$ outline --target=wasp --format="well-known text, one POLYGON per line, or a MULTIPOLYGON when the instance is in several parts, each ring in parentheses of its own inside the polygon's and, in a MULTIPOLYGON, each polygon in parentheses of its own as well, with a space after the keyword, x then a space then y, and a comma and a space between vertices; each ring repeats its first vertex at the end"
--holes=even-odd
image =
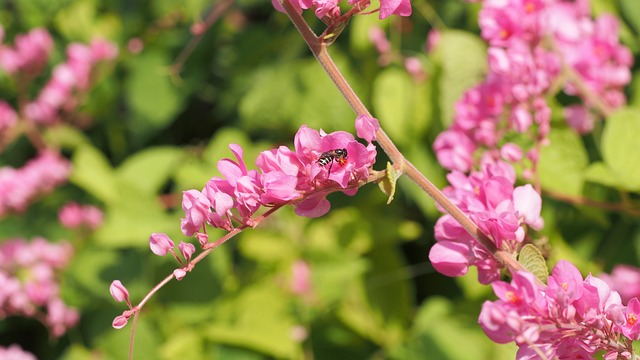
POLYGON ((330 164, 327 177, 329 177, 333 163, 338 162, 342 167, 346 162, 347 156, 348 156, 346 148, 338 149, 330 150, 321 154, 317 162, 319 165, 324 167, 328 164, 330 164))

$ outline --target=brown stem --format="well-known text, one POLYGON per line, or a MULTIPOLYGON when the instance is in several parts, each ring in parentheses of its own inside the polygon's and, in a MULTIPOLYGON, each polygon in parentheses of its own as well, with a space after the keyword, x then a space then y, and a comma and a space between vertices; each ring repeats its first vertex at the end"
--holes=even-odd
POLYGON ((215 3, 214 7, 204 21, 205 30, 191 38, 188 44, 186 45, 178 56, 175 62, 171 67, 174 76, 178 76, 183 65, 201 41, 207 31, 224 13, 233 3, 233 0, 222 0, 215 3))
POLYGON ((573 196, 549 190, 544 190, 543 194, 554 199, 577 205, 583 205, 595 207, 603 209, 627 214, 636 217, 640 217, 640 209, 635 209, 630 207, 630 203, 624 201, 620 203, 603 202, 579 196, 573 196))
MULTIPOLYGON (((454 204, 413 165, 405 158, 381 127, 376 134, 378 143, 395 165, 399 165, 404 173, 461 224, 465 229, 471 235, 494 256, 496 260, 512 271, 525 270, 508 252, 497 248, 492 240, 486 235, 454 204)), ((368 110, 353 90, 332 60, 322 39, 316 36, 302 17, 296 11, 288 0, 280 0, 287 14, 302 36, 312 52, 357 115, 370 115, 368 110)))

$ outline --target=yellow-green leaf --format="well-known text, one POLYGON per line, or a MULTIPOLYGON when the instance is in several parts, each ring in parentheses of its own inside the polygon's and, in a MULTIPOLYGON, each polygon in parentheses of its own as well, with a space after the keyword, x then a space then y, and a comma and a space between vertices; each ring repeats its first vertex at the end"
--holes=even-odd
POLYGON ((518 256, 518 262, 521 264, 538 279, 542 282, 546 284, 549 271, 547 266, 546 261, 538 248, 531 244, 526 244, 521 250, 518 256))

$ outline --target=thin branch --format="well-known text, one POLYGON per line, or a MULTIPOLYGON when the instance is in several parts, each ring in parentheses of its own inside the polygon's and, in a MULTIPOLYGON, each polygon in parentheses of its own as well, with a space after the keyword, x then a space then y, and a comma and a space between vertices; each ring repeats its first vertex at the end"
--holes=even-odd
POLYGON ((229 7, 233 4, 234 0, 221 0, 215 3, 214 7, 203 22, 204 28, 200 33, 192 37, 188 43, 183 49, 176 59, 175 63, 171 66, 171 70, 174 76, 178 76, 185 62, 197 47, 202 40, 207 31, 224 13, 229 7))
MULTIPOLYGON (((486 235, 454 204, 413 165, 406 159, 381 127, 376 134, 378 143, 394 164, 400 166, 403 172, 415 183, 440 205, 464 227, 466 231, 470 234, 495 257, 497 261, 512 271, 525 270, 507 251, 497 249, 493 241, 486 235)), ((316 36, 302 17, 291 4, 289 0, 280 0, 287 14, 302 36, 312 52, 357 115, 371 115, 365 106, 353 90, 332 60, 322 39, 316 36)))

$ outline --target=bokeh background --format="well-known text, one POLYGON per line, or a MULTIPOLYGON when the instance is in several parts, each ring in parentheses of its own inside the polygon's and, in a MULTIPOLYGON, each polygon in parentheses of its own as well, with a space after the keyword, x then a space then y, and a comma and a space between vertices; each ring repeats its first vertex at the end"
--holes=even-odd
MULTIPOLYGON (((56 43, 45 73, 35 81, 34 95, 55 64, 63 61, 66 45, 103 37, 119 47, 119 57, 103 70, 75 115, 83 121, 48 128, 43 136, 73 162, 70 181, 19 214, 9 214, 0 220, 0 241, 41 236, 52 242, 67 240, 75 247, 71 264, 60 273, 63 300, 80 311, 80 322, 59 339, 51 338, 44 325, 32 318, 11 316, 0 319, 0 345, 18 344, 41 359, 125 359, 128 353, 131 325, 115 331, 110 322, 126 308, 111 298, 108 285, 117 278, 127 286, 134 304, 177 266, 172 258, 152 255, 147 238, 154 232, 166 232, 176 241, 192 241, 180 233, 181 191, 202 188, 208 179, 218 175, 217 160, 232 156, 228 143, 242 144, 249 167, 259 152, 280 145, 292 146, 294 134, 302 124, 327 131, 354 131, 355 116, 311 54, 290 21, 264 0, 139 0, 3 0, 0 13, 6 44, 16 35, 37 27, 47 28, 56 43), (96 205, 105 211, 104 224, 93 232, 70 231, 59 224, 57 210, 69 200, 96 205), (204 19, 215 19, 208 27, 204 19)), ((490 287, 478 285, 474 272, 455 280, 436 273, 427 259, 433 240, 433 225, 440 215, 432 201, 407 179, 400 179, 395 200, 390 204, 374 184, 360 189, 355 197, 331 194, 332 212, 317 220, 298 217, 287 207, 255 229, 247 230, 215 251, 182 281, 169 283, 143 309, 136 331, 134 356, 138 359, 513 359, 516 347, 491 343, 476 324, 482 301, 494 298, 490 287)), ((412 17, 378 20, 377 14, 355 17, 329 50, 348 80, 406 156, 441 189, 447 183, 431 149, 434 137, 451 123, 453 105, 465 89, 481 81, 486 69, 486 46, 479 36, 477 17, 481 5, 461 1, 414 0, 412 17), (369 36, 373 27, 383 28, 392 45, 393 57, 381 60, 369 36), (402 64, 407 57, 418 58, 425 74, 421 80, 411 76, 402 64), (437 50, 426 51, 427 35, 435 28, 443 34, 437 50)), ((550 264, 563 257, 576 263, 584 273, 605 271, 619 263, 638 264, 640 230, 638 217, 543 197, 544 230, 540 235, 552 248, 550 264)), ((543 187, 566 195, 589 194, 604 199, 617 198, 611 187, 587 181, 581 174, 598 147, 597 136, 580 137, 567 129, 560 114, 569 101, 559 96, 552 103, 555 144, 545 150, 541 164, 543 187)), ((621 19, 621 40, 637 57, 640 14, 634 0, 591 0, 593 14, 611 12, 621 19)), ((32 143, 21 137, 0 152, 0 165, 19 167, 36 154, 32 143)), ((0 99, 17 102, 16 83, 4 73, 0 77, 0 99)), ((638 74, 634 67, 634 80, 628 91, 630 108, 638 109, 638 74)), ((305 16, 319 33, 324 27, 311 13, 305 16)), ((387 160, 381 150, 375 168, 383 169, 387 160)), ((638 203, 637 194, 630 192, 629 201, 638 203)), ((224 234, 210 231, 211 240, 224 234)))

